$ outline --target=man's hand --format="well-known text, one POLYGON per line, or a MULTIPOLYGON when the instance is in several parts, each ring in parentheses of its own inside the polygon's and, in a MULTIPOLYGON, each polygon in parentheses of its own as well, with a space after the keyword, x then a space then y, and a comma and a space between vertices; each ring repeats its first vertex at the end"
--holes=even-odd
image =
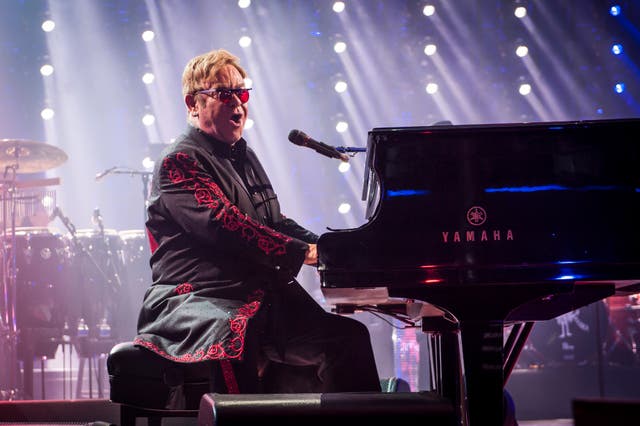
POLYGON ((315 244, 309 244, 309 248, 306 252, 305 257, 304 264, 308 265, 317 266, 318 261, 317 250, 317 245, 315 244))

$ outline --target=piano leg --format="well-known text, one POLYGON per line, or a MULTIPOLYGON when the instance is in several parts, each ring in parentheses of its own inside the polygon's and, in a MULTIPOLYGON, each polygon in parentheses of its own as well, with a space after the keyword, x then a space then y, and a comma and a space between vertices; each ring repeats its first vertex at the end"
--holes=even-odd
POLYGON ((423 317, 422 322, 422 329, 429 337, 429 353, 431 373, 431 388, 441 396, 452 402, 457 409, 458 424, 464 426, 468 425, 467 416, 466 393, 464 381, 464 369, 460 355, 462 351, 459 324, 441 317, 423 317))
POLYGON ((505 382, 505 386, 515 366, 531 332, 535 323, 532 321, 514 324, 505 344, 505 361, 504 372, 505 382))
POLYGON ((458 409, 458 424, 462 426, 491 425, 504 425, 504 376, 503 323, 499 321, 462 321, 458 323, 445 323, 429 318, 423 318, 423 331, 430 336, 432 367, 432 378, 434 390, 443 397, 453 402, 458 409))
POLYGON ((505 380, 504 373, 503 331, 504 323, 500 321, 474 320, 460 321, 460 331, 464 364, 464 381, 466 389, 469 425, 473 426, 482 425, 504 425, 505 412, 504 387, 505 380))

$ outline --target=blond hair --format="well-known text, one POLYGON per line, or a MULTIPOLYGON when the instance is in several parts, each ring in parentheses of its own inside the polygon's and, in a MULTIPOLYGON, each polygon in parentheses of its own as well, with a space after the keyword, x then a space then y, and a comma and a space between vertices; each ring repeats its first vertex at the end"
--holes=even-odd
POLYGON ((188 62, 184 69, 182 77, 182 93, 183 97, 189 94, 193 94, 198 91, 208 89, 215 80, 217 74, 225 65, 230 65, 236 68, 244 79, 247 75, 244 69, 240 66, 238 58, 229 52, 223 49, 218 49, 196 56, 188 62))

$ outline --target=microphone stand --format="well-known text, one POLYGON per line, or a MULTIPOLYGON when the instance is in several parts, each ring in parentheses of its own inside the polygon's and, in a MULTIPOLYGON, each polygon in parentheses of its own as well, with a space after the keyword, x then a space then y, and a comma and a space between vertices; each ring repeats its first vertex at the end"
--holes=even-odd
POLYGON ((146 222, 147 216, 147 202, 149 194, 149 182, 152 172, 146 171, 141 171, 125 168, 116 167, 112 167, 97 175, 96 180, 100 179, 108 174, 127 174, 131 176, 139 175, 141 178, 143 186, 143 226, 146 222))
MULTIPOLYGON (((107 275, 104 271, 99 265, 95 258, 89 251, 85 249, 84 245, 78 240, 76 233, 76 228, 72 222, 63 214, 57 206, 54 211, 54 215, 58 216, 61 220, 69 232, 70 235, 74 253, 79 253, 89 259, 91 263, 95 268, 98 272, 101 278, 104 279, 105 283, 111 283, 111 281, 107 275)), ((122 284, 118 282, 118 285, 122 284)), ((114 291, 117 289, 113 289, 114 291)))

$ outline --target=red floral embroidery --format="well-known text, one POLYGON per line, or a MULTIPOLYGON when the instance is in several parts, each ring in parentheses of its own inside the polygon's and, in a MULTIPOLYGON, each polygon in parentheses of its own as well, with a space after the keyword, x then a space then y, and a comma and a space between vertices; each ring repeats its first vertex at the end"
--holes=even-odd
POLYGON ((227 198, 218 185, 213 182, 210 177, 198 176, 197 163, 185 153, 179 152, 172 157, 166 157, 163 163, 163 172, 170 181, 192 191, 198 204, 213 210, 220 209, 215 218, 221 221, 223 228, 233 232, 239 232, 242 238, 253 243, 266 254, 278 256, 286 254, 286 245, 292 238, 268 228, 244 214, 227 198))
POLYGON ((223 348, 222 344, 214 344, 209 347, 207 351, 207 355, 206 355, 208 359, 219 359, 223 357, 225 352, 223 348))
MULTIPOLYGON (((264 292, 258 289, 249 296, 249 302, 241 306, 236 313, 235 317, 230 319, 230 330, 234 335, 226 341, 213 344, 206 349, 200 349, 191 354, 186 354, 179 356, 173 356, 168 354, 154 343, 138 338, 134 339, 134 344, 139 345, 151 350, 169 360, 186 363, 213 360, 235 359, 241 357, 244 349, 244 343, 246 327, 248 320, 259 310, 264 292)), ((186 285, 192 288, 191 284, 185 283, 176 288, 186 285)))
POLYGON ((213 192, 206 188, 196 188, 194 195, 199 205, 205 205, 210 208, 214 208, 218 206, 218 201, 213 198, 213 192))
POLYGON ((248 317, 252 317, 258 310, 260 306, 261 300, 254 300, 249 303, 244 305, 239 309, 239 313, 248 317))
POLYGON ((180 295, 190 293, 194 290, 192 284, 188 283, 183 283, 178 285, 175 289, 175 293, 180 295))

